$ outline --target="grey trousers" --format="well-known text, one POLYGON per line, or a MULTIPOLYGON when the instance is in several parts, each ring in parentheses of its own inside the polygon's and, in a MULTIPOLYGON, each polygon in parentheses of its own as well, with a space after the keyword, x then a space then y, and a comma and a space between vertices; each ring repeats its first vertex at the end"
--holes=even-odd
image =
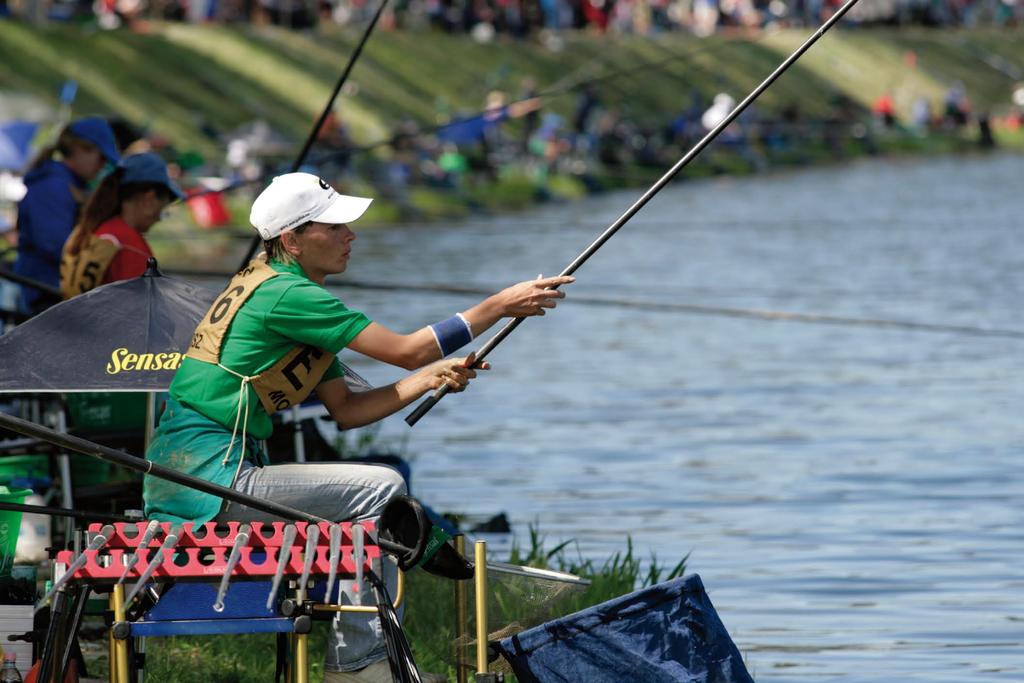
MULTIPOLYGON (((279 503, 334 521, 361 521, 378 517, 389 499, 406 492, 404 480, 398 471, 388 466, 362 463, 275 464, 263 468, 244 465, 234 485, 235 489, 250 495, 279 503)), ((333 620, 324 667, 328 671, 356 671, 386 657, 378 616, 371 614, 338 613, 333 620)), ((233 503, 228 503, 217 520, 260 521, 277 521, 273 516, 233 503)), ((394 596, 396 577, 385 572, 385 580, 394 596)))

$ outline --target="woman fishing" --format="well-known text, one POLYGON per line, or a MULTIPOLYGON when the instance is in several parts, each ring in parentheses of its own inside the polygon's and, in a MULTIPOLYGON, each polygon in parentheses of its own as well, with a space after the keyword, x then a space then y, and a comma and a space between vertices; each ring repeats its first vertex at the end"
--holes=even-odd
POLYGON ((65 299, 86 292, 100 285, 141 276, 146 271, 148 260, 153 254, 144 236, 160 219, 163 211, 170 202, 185 197, 180 189, 171 181, 164 161, 153 152, 124 157, 113 172, 107 175, 96 189, 83 210, 82 217, 64 246, 61 264, 61 291, 65 299))
MULTIPOLYGON (((293 506, 311 514, 338 521, 354 521, 377 517, 390 499, 406 490, 398 471, 383 465, 346 463, 270 465, 259 442, 272 434, 271 413, 299 404, 313 391, 342 429, 358 427, 380 420, 442 385, 461 392, 475 376, 472 357, 443 360, 504 317, 540 316, 565 294, 550 288, 574 281, 570 276, 541 279, 516 284, 453 316, 408 334, 397 333, 349 308, 323 287, 328 275, 344 272, 350 259, 355 235, 347 225, 362 216, 372 200, 340 195, 322 179, 302 172, 280 176, 256 198, 249 218, 264 242, 265 254, 237 273, 200 323, 170 389, 170 397, 146 457, 152 461, 253 495, 293 506), (354 393, 344 382, 344 369, 335 356, 346 347, 378 360, 415 371, 392 385, 354 393)), ((372 623, 376 617, 346 614, 338 620, 328 648, 326 682, 388 680, 384 645, 372 623)), ((213 519, 250 520, 267 519, 266 515, 232 504, 222 509, 221 499, 147 476, 144 491, 147 517, 165 520, 203 522, 213 519)))
MULTIPOLYGON (((64 245, 78 220, 79 210, 87 196, 88 184, 100 174, 106 163, 115 164, 120 160, 112 130, 104 118, 88 117, 71 123, 61 133, 56 143, 39 154, 25 177, 26 193, 18 207, 17 227, 19 232, 18 257, 14 267, 16 273, 56 287, 59 283, 59 269, 64 245)), ((20 305, 26 313, 34 313, 46 307, 40 291, 23 286, 20 305)))

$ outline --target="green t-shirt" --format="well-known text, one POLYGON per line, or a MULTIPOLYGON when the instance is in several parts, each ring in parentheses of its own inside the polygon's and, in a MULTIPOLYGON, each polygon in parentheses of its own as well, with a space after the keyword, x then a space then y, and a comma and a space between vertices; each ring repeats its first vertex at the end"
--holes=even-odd
MULTIPOLYGON (((315 346, 335 356, 372 322, 363 313, 346 308, 344 304, 322 287, 309 279, 298 264, 285 264, 271 260, 269 265, 280 274, 261 284, 237 312, 226 334, 221 348, 220 363, 240 375, 254 376, 270 367, 299 343, 315 346)), ((238 412, 241 379, 216 365, 191 358, 184 358, 169 389, 171 396, 229 430, 233 430, 238 412)), ((253 388, 249 385, 247 433, 257 439, 267 439, 272 432, 271 420, 253 388)), ((344 376, 341 364, 335 359, 323 377, 324 381, 344 376)), ((245 418, 244 414, 239 422, 239 431, 245 418)))

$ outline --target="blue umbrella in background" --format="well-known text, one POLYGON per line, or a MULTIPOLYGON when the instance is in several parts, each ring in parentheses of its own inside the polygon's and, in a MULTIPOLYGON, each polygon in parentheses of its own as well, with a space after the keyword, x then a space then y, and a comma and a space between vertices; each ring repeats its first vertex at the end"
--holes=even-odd
POLYGON ((30 145, 38 128, 38 123, 26 121, 13 121, 0 124, 0 170, 22 171, 29 162, 30 145))

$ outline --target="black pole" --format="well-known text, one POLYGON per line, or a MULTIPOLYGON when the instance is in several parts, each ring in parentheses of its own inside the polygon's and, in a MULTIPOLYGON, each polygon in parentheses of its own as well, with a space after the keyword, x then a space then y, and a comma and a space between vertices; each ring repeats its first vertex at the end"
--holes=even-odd
POLYGON ((65 681, 65 673, 76 644, 79 630, 84 616, 84 612, 91 594, 91 585, 85 584, 81 587, 81 592, 77 599, 71 621, 68 628, 68 632, 65 638, 65 646, 63 654, 60 661, 60 667, 57 671, 57 681, 65 681))
POLYGON ((102 513, 97 513, 61 508, 12 503, 0 502, 0 510, 18 511, 18 512, 75 518, 85 521, 120 522, 130 522, 139 520, 121 515, 102 513))
MULTIPOLYGON (((831 17, 741 102, 716 126, 673 166, 569 265, 558 275, 563 276, 572 274, 581 266, 685 167, 698 155, 759 96, 841 18, 859 0, 848 0, 845 4, 831 17)), ((522 323, 525 318, 515 318, 509 322, 483 345, 476 353, 476 367, 480 364, 494 348, 522 323)), ((404 419, 411 427, 447 394, 449 385, 445 383, 404 419)))
POLYGON ((53 597, 50 607, 50 616, 45 640, 40 658, 40 667, 36 681, 43 683, 50 683, 57 653, 58 642, 63 625, 63 621, 66 616, 68 598, 66 592, 69 586, 65 585, 60 588, 53 597))
POLYGON ((161 466, 144 459, 77 437, 61 433, 20 418, 0 413, 0 427, 28 436, 43 440, 75 452, 94 457, 107 462, 150 475, 282 518, 294 521, 319 522, 327 520, 275 502, 254 497, 166 467, 161 466))
POLYGON ((59 289, 41 281, 15 273, 4 268, 0 268, 0 277, 21 285, 31 287, 37 290, 47 297, 51 297, 57 301, 63 301, 63 295, 59 289))
MULTIPOLYGON (((335 101, 375 27, 388 1, 382 0, 379 5, 371 21, 363 33, 361 38, 344 69, 322 113, 313 127, 303 147, 291 168, 291 172, 296 172, 303 164, 321 128, 332 110, 335 101)), ((246 266, 255 253, 259 246, 260 240, 258 236, 253 239, 247 252, 239 267, 239 271, 246 266)))

